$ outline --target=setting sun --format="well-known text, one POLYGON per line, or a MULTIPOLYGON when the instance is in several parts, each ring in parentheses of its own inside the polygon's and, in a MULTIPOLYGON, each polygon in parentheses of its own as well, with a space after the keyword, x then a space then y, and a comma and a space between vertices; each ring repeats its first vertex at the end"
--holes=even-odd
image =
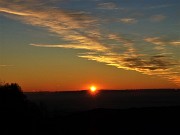
POLYGON ((94 92, 98 89, 94 86, 91 86, 90 89, 91 92, 94 92))

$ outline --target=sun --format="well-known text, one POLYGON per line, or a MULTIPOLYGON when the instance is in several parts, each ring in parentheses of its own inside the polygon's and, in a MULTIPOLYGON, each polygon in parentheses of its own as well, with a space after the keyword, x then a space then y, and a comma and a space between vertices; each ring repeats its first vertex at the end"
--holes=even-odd
POLYGON ((90 89, 91 92, 96 92, 97 89, 96 86, 91 86, 90 89))

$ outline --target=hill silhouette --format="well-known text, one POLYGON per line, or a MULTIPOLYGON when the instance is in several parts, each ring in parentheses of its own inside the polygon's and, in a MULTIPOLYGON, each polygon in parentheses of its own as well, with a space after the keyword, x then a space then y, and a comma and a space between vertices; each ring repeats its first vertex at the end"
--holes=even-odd
POLYGON ((30 100, 45 107, 48 111, 53 113, 54 111, 66 114, 67 113, 90 110, 98 108, 115 109, 119 109, 138 108, 149 107, 176 106, 180 106, 180 92, 179 90, 169 89, 159 89, 155 90, 128 90, 124 91, 120 90, 102 90, 97 93, 97 95, 91 95, 88 91, 62 92, 47 92, 29 93, 25 93, 29 100, 30 100))
POLYGON ((180 119, 180 91, 171 89, 167 89, 165 90, 143 90, 137 91, 111 91, 113 90, 99 92, 99 95, 93 96, 89 95, 87 91, 71 92, 59 92, 51 93, 47 92, 39 93, 35 93, 34 98, 32 92, 29 96, 33 101, 37 102, 45 103, 48 111, 49 117, 41 126, 46 128, 46 132, 42 134, 52 134, 71 135, 75 134, 86 135, 110 135, 110 134, 114 135, 118 134, 127 135, 144 135, 161 134, 165 135, 174 134, 180 134, 178 123, 180 119))

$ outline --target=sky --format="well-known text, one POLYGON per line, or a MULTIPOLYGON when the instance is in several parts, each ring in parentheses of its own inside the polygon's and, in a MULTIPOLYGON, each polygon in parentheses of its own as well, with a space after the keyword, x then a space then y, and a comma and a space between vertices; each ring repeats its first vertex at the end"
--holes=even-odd
POLYGON ((179 15, 180 11, 180 0, 0 0, 0 82, 16 82, 22 87, 24 91, 53 91, 80 90, 89 88, 90 85, 94 85, 101 89, 140 89, 163 88, 180 88, 180 19, 179 15))

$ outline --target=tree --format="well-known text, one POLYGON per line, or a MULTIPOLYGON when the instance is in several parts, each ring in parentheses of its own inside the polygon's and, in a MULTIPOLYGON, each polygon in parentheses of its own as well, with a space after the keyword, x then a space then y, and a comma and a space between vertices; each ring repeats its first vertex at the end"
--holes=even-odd
POLYGON ((13 109, 20 110, 24 109, 26 102, 26 97, 23 93, 20 86, 16 83, 1 83, 0 86, 0 105, 1 109, 13 109))
POLYGON ((17 83, 0 83, 0 128, 1 129, 0 132, 4 135, 14 134, 23 135, 32 135, 36 130, 36 126, 39 122, 40 123, 41 116, 41 112, 36 104, 32 103, 33 102, 28 101, 21 88, 17 83))

